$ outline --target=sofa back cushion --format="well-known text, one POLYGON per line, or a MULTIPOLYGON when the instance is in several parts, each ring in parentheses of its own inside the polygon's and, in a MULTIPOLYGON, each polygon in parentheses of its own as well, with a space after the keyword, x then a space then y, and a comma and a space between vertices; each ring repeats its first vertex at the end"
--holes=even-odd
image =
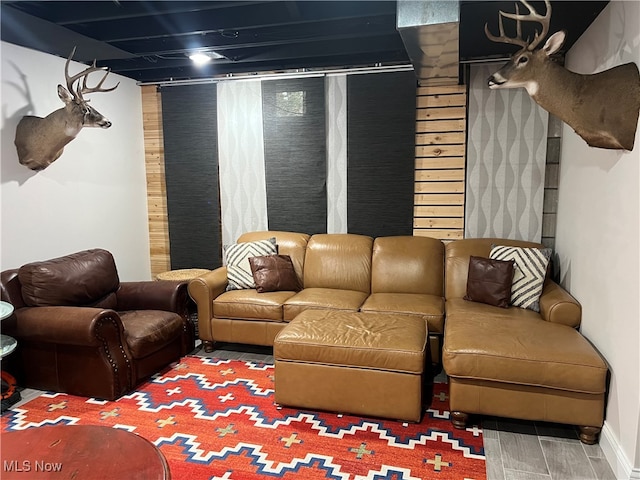
POLYGON ((371 282, 371 270, 373 239, 367 236, 352 234, 317 234, 312 236, 308 243, 304 268, 304 288, 328 288, 358 291, 370 294, 371 282))
POLYGON ((100 249, 92 249, 45 261, 31 263, 21 267, 18 272, 22 290, 22 296, 26 305, 31 306, 97 306, 103 308, 115 308, 115 292, 120 284, 113 256, 108 251, 100 249))
POLYGON ((404 293, 427 294, 439 296, 444 296, 444 244, 439 240, 430 237, 408 236, 377 237, 373 243, 371 293, 404 293))
POLYGON ((463 298, 466 294, 470 257, 472 256, 488 258, 493 245, 501 245, 534 248, 543 248, 543 244, 525 241, 494 238, 487 238, 483 239, 465 239, 452 241, 445 246, 445 296, 447 299, 454 298, 463 298))
POLYGON ((302 233, 279 231, 257 231, 243 234, 237 239, 238 243, 243 242, 250 242, 275 238, 277 247, 277 253, 281 255, 286 255, 290 256, 300 284, 302 285, 305 255, 310 235, 302 233))

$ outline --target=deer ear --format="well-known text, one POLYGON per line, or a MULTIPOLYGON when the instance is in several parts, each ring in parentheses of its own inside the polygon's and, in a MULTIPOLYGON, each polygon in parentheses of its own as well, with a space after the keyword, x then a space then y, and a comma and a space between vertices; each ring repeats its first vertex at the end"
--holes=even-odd
POLYGON ((548 56, 552 55, 558 51, 559 51, 563 44, 565 40, 566 36, 566 31, 562 30, 552 35, 546 42, 542 49, 546 54, 548 56))
POLYGON ((59 84, 57 88, 59 98, 66 104, 72 101, 73 99, 72 95, 68 92, 68 90, 61 85, 59 84))

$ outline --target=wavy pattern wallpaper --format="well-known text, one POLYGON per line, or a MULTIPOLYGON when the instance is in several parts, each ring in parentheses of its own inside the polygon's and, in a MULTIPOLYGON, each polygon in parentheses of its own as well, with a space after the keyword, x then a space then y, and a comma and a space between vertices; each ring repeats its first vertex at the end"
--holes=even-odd
POLYGON ((268 229, 262 114, 262 89, 260 80, 236 82, 221 82, 217 84, 218 108, 218 132, 220 191, 222 238, 222 245, 233 244, 240 235, 247 231, 268 229))
POLYGON ((470 66, 470 76, 468 122, 465 237, 499 237, 540 242, 542 235, 542 223, 548 120, 549 114, 534 102, 523 89, 490 90, 487 86, 486 79, 499 68, 498 64, 470 66))
POLYGON ((327 142, 327 233, 347 233, 348 228, 347 219, 347 78, 346 74, 327 75, 325 82, 325 97, 327 112, 326 126, 327 142))

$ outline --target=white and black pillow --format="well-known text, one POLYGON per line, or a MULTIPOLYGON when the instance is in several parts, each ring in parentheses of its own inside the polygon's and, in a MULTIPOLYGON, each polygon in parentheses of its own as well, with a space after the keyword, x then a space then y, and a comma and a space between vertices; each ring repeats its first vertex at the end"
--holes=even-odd
POLYGON ((511 305, 518 307, 528 309, 538 312, 540 311, 539 301, 544 285, 547 269, 551 255, 551 248, 530 248, 506 246, 494 246, 490 253, 490 258, 498 260, 514 262, 514 273, 511 294, 511 305))
POLYGON ((227 290, 248 289, 255 288, 255 284, 249 261, 249 258, 277 254, 276 238, 251 242, 246 242, 225 246, 225 262, 227 269, 227 279, 228 281, 227 290))

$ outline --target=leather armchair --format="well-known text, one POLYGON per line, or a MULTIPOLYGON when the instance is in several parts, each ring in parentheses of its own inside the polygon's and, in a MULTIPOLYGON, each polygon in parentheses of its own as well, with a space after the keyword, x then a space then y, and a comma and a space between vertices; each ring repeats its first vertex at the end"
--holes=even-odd
POLYGON ((141 381, 194 349, 194 328, 188 317, 187 281, 171 281, 120 282, 113 257, 107 250, 93 249, 42 262, 33 263, 0 273, 0 292, 3 300, 11 303, 15 309, 15 321, 3 326, 6 333, 18 340, 19 369, 16 373, 20 384, 31 388, 113 400, 130 391, 141 381))

